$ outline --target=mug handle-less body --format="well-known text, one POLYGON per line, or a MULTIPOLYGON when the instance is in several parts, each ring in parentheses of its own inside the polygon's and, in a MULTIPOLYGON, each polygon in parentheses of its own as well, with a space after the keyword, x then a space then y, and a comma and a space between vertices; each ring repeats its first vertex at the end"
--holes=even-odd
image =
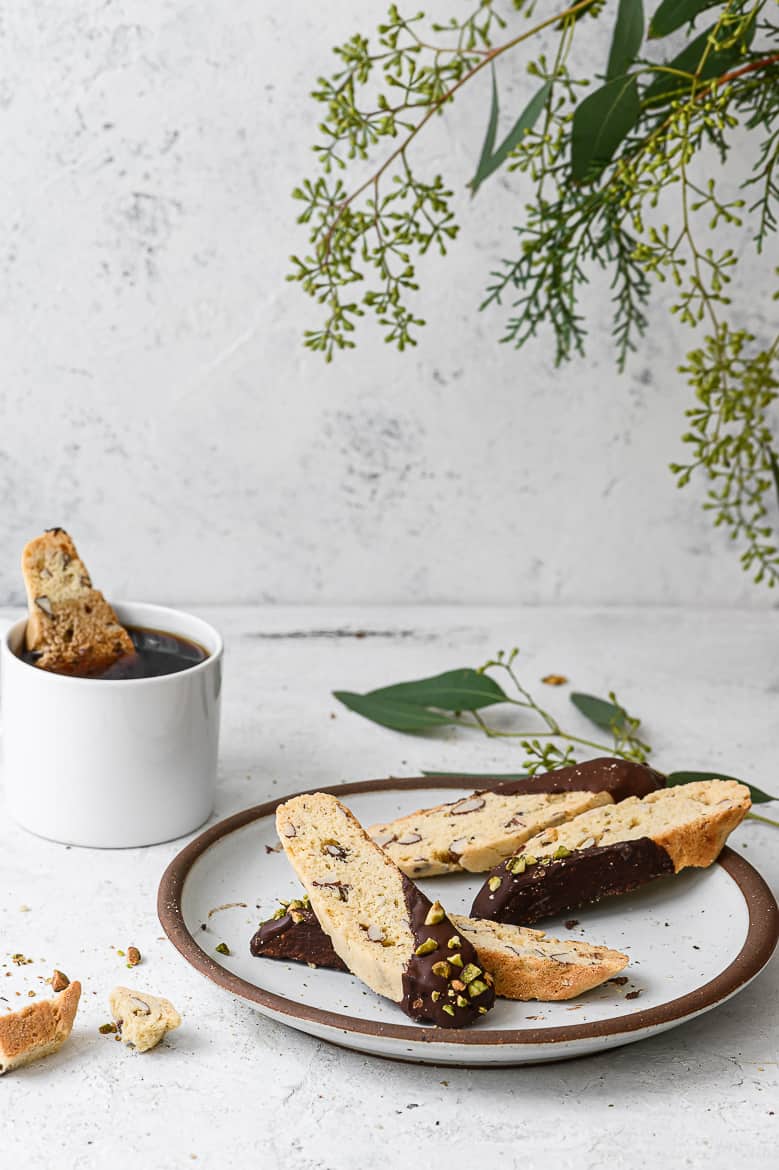
MULTIPOLYGON (((16 619, 0 616, 0 641, 4 638, 11 626, 15 624, 16 619)), ((2 735, 3 718, 2 709, 2 689, 0 686, 0 735, 2 735)))

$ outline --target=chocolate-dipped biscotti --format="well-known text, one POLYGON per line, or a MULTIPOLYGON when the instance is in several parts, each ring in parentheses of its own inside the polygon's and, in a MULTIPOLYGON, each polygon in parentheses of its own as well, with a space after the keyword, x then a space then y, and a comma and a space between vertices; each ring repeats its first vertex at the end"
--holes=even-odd
POLYGON ((711 780, 655 791, 641 799, 633 798, 586 812, 569 823, 545 831, 526 841, 521 852, 496 866, 473 901, 472 916, 507 923, 526 925, 610 895, 629 892, 657 877, 676 873, 686 867, 706 867, 714 862, 731 831, 740 823, 751 807, 749 788, 735 781, 711 780))
MULTIPOLYGON (((451 920, 459 935, 470 940, 476 949, 479 965, 493 974, 496 995, 507 999, 552 1001, 571 999, 615 976, 629 963, 628 957, 618 951, 577 941, 548 938, 542 931, 452 915, 451 920)), ((311 966, 343 971, 348 970, 319 924, 307 898, 283 904, 275 916, 260 926, 250 943, 251 953, 257 956, 306 963, 311 966)))
POLYGON ((440 904, 431 902, 371 839, 350 811, 331 795, 318 793, 296 797, 277 808, 277 828, 287 856, 309 896, 311 907, 334 949, 348 969, 373 990, 395 1002, 415 1020, 433 1022, 445 1027, 463 1027, 485 1014, 494 1002, 493 978, 480 965, 472 943, 460 935, 440 904))
POLYGON ((525 779, 501 783, 490 789, 477 791, 462 799, 415 812, 391 822, 372 826, 368 832, 405 874, 415 878, 459 871, 485 872, 516 851, 533 835, 565 822, 590 809, 613 804, 630 797, 642 797, 664 785, 664 777, 647 766, 611 758, 602 758, 525 779))

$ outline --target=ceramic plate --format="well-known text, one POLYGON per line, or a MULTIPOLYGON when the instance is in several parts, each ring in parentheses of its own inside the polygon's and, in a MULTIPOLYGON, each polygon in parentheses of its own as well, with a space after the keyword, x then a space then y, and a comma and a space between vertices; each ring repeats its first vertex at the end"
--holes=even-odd
MULTIPOLYGON (((684 1022, 719 1005, 747 985, 767 963, 779 937, 779 912, 771 892, 754 868, 728 848, 711 868, 657 881, 632 895, 611 899, 542 924, 550 935, 607 945, 631 955, 626 984, 608 983, 573 1001, 556 1003, 498 1001, 487 1017, 466 1030, 443 1029, 413 1024, 394 1004, 375 995, 351 975, 250 956, 248 942, 258 923, 272 914, 279 899, 299 896, 301 890, 282 852, 274 852, 276 801, 241 812, 208 829, 179 853, 162 876, 157 907, 164 930, 185 959, 211 981, 269 1017, 333 1043, 380 1056, 431 1063, 482 1066, 522 1064, 576 1057, 642 1039, 684 1022), (228 957, 214 951, 222 941, 231 949, 228 957)), ((472 782, 425 778, 361 782, 325 789, 341 797, 365 825, 386 821, 412 810, 459 797, 472 790, 472 782)), ((451 912, 466 913, 481 882, 479 875, 453 875, 419 882, 430 898, 439 898, 451 912)))

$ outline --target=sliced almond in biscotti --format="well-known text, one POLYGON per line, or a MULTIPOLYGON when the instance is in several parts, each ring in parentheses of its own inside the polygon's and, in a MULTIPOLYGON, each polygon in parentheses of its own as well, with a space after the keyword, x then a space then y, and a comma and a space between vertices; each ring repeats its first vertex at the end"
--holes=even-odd
POLYGON ((684 867, 707 867, 716 859, 731 831, 739 824, 751 807, 749 788, 735 781, 710 780, 659 790, 641 799, 635 798, 584 813, 569 823, 545 831, 526 841, 520 853, 496 866, 473 902, 472 916, 510 923, 527 924, 599 899, 603 896, 628 892, 655 878, 679 872, 684 867))
POLYGON ((39 1001, 20 1010, 0 1017, 0 1075, 54 1053, 64 1044, 71 1032, 80 999, 81 987, 80 982, 74 981, 52 999, 39 1001))
POLYGON ((433 1022, 446 1027, 460 1027, 477 1019, 493 1005, 494 995, 491 975, 482 969, 472 944, 460 935, 440 904, 431 902, 369 837, 351 812, 332 795, 318 793, 294 798, 276 809, 277 830, 288 858, 308 894, 313 911, 336 952, 350 971, 376 992, 397 1003, 413 1019, 433 1022))
MULTIPOLYGON (((571 999, 599 985, 615 975, 629 963, 628 957, 620 952, 578 941, 549 938, 544 932, 451 914, 451 919, 460 936, 469 939, 476 951, 479 965, 493 974, 496 995, 507 999, 545 1001, 571 999)), ((254 956, 306 963, 310 966, 342 971, 347 969, 319 924, 307 897, 282 905, 276 915, 261 925, 251 941, 250 950, 254 956)))
POLYGON ((417 811, 388 823, 374 825, 367 831, 406 874, 414 878, 459 871, 484 872, 515 852, 525 841, 539 832, 567 821, 592 808, 615 803, 632 796, 643 796, 664 784, 664 777, 645 765, 611 758, 601 758, 548 773, 503 783, 487 790, 476 791, 458 800, 417 811))
POLYGON ((36 666, 44 670, 77 675, 99 674, 124 655, 135 653, 132 640, 101 592, 93 588, 89 574, 68 533, 55 527, 28 543, 22 553, 22 568, 28 600, 27 649, 37 653, 36 666))

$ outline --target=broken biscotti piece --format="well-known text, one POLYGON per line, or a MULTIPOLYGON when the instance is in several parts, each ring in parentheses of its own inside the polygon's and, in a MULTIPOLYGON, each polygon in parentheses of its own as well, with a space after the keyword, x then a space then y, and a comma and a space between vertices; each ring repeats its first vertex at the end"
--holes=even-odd
POLYGON ((685 867, 706 867, 714 862, 731 831, 740 823, 751 807, 749 788, 735 781, 711 780, 656 791, 641 799, 634 798, 588 812, 568 823, 537 835, 525 843, 522 852, 497 866, 482 886, 473 903, 472 916, 506 923, 525 924, 595 901, 607 895, 630 892, 653 878, 678 872, 685 867))
MULTIPOLYGON (((541 931, 452 915, 451 919, 460 936, 469 939, 477 952, 479 965, 493 974, 496 995, 507 999, 551 1001, 571 999, 601 984, 621 971, 629 962, 628 957, 618 951, 577 941, 550 939, 541 931)), ((277 915, 261 925, 251 941, 249 950, 256 956, 304 962, 313 966, 343 971, 348 970, 319 924, 308 900, 304 898, 283 905, 277 915)))
POLYGON ((502 783, 449 803, 418 811, 391 822, 372 826, 368 832, 406 874, 413 877, 429 876, 457 871, 485 872, 515 852, 527 839, 546 829, 561 824, 594 807, 616 803, 630 797, 642 797, 664 785, 664 777, 647 766, 610 758, 603 758, 524 779, 502 783))
POLYGON ((181 1017, 169 1000, 122 987, 116 987, 109 995, 110 1010, 123 1043, 133 1046, 140 1052, 144 1052, 156 1046, 168 1032, 180 1026, 181 1017))
POLYGON ((71 537, 63 529, 55 528, 27 543, 22 555, 22 568, 27 595, 29 612, 26 633, 26 648, 39 654, 35 665, 42 669, 66 674, 85 675, 100 673, 124 655, 135 653, 132 640, 101 592, 93 588, 86 567, 80 559, 71 537))
POLYGON ((396 1002, 412 1019, 432 1022, 447 1027, 460 1027, 480 1018, 494 1003, 493 977, 482 969, 472 944, 459 934, 441 906, 430 901, 370 838, 350 811, 331 795, 317 793, 297 797, 279 806, 276 815, 277 830, 288 858, 308 894, 312 909, 336 952, 348 969, 374 991, 396 1002))
POLYGON ((80 999, 81 987, 80 982, 74 981, 52 999, 39 1001, 13 1013, 0 1017, 0 1075, 54 1053, 64 1044, 71 1032, 80 999))

